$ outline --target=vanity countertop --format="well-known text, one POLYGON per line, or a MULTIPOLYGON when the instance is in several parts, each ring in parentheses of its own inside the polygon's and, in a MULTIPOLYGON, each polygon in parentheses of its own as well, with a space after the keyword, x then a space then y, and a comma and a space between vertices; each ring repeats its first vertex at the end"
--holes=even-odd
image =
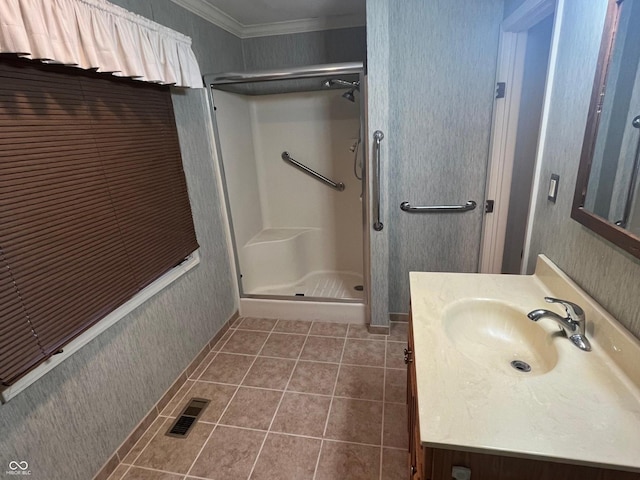
MULTIPOLYGON (((640 472, 640 342, 627 331, 544 256, 539 256, 535 276, 410 272, 415 362, 421 442, 424 446, 536 459, 640 472), (545 341, 556 353, 549 371, 522 373, 510 367, 511 357, 504 358, 504 366, 487 361, 476 353, 483 348, 477 345, 467 351, 454 343, 445 321, 447 313, 468 299, 485 299, 522 312, 522 320, 543 329, 545 341), (594 349, 584 353, 562 336, 556 323, 546 318, 534 323, 526 317, 527 311, 542 308, 565 314, 560 306, 545 303, 544 296, 552 296, 572 301, 586 310, 587 335, 594 349)), ((497 357, 495 350, 486 357, 497 357)))

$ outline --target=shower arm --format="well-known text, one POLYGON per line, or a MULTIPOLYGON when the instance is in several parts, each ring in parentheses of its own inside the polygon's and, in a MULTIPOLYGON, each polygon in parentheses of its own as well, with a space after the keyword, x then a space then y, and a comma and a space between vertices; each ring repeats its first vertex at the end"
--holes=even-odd
POLYGON ((288 152, 284 151, 281 155, 281 158, 286 162, 301 170, 316 179, 326 184, 332 188, 336 190, 342 192, 345 188, 345 184, 341 182, 337 183, 324 176, 310 168, 292 158, 288 152))
POLYGON ((336 85, 344 88, 360 90, 360 81, 352 82, 347 81, 340 79, 329 79, 324 82, 323 85, 328 88, 336 85))

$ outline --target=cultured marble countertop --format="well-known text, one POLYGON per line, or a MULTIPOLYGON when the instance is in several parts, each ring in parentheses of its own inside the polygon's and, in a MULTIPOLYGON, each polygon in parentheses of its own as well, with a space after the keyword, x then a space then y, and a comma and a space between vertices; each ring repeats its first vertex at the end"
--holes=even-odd
POLYGON ((544 256, 539 256, 534 276, 410 272, 410 281, 421 442, 424 446, 553 461, 640 472, 640 342, 627 331, 544 256), (527 312, 541 307, 565 315, 560 305, 546 304, 544 296, 554 296, 575 302, 585 310, 592 352, 583 352, 558 333, 558 324, 545 318, 537 323, 549 333, 558 355, 557 365, 547 373, 535 375, 524 374, 507 367, 500 369, 480 358, 473 359, 461 353, 445 330, 443 314, 455 302, 471 298, 493 299, 506 303, 521 311, 525 322, 527 312))

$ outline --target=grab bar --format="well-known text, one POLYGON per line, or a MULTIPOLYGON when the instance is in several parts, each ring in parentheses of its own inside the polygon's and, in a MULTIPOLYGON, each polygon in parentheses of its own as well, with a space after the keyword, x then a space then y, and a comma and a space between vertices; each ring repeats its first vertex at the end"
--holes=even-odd
POLYGON ((374 196, 375 200, 374 208, 375 206, 374 216, 376 220, 373 225, 373 229, 380 232, 383 228, 383 224, 380 220, 380 156, 381 158, 380 149, 381 149, 380 145, 384 135, 382 131, 378 130, 375 131, 373 136, 374 140, 375 162, 374 196))
POLYGON ((468 201, 463 205, 443 205, 421 206, 413 206, 407 201, 401 203, 400 207, 403 211, 411 213, 461 213, 475 209, 477 205, 475 201, 468 201))
POLYGON ((343 191, 345 187, 344 183, 341 182, 337 183, 324 176, 310 168, 306 166, 292 158, 288 152, 284 151, 281 156, 283 160, 289 163, 311 176, 326 184, 332 188, 338 191, 343 191))

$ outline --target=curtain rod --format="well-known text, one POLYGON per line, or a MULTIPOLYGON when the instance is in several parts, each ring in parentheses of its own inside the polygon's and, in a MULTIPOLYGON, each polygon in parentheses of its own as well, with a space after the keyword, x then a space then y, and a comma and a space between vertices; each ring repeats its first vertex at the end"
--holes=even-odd
POLYGON ((205 84, 209 86, 231 84, 303 78, 338 75, 357 74, 363 70, 363 62, 349 62, 347 63, 340 63, 287 68, 279 69, 256 71, 209 74, 203 76, 205 84))

